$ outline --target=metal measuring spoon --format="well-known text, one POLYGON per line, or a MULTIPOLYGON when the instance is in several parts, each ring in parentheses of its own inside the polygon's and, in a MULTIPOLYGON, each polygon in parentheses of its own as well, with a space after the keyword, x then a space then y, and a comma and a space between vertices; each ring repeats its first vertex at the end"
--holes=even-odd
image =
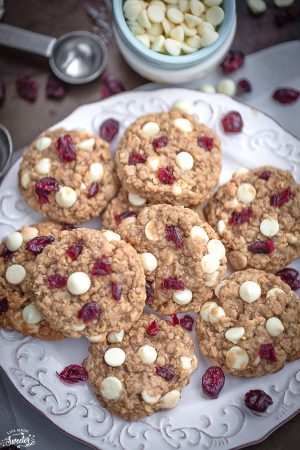
POLYGON ((37 54, 48 57, 51 68, 55 75, 62 80, 71 84, 83 84, 91 81, 97 78, 103 71, 107 63, 107 49, 96 34, 85 31, 77 31, 71 32, 62 36, 58 39, 5 24, 0 24, 0 44, 9 47, 37 54))
POLYGON ((12 142, 10 134, 7 129, 7 128, 0 124, 0 178, 5 174, 9 166, 9 165, 11 158, 13 149, 12 142))

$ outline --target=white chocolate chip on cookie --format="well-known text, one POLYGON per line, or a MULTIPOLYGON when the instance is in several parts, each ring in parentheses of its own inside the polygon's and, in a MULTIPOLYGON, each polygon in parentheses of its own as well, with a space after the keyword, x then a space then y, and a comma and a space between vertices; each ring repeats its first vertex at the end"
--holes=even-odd
POLYGON ((238 346, 234 346, 229 349, 226 355, 226 365, 230 368, 238 370, 245 370, 249 362, 249 357, 246 351, 247 350, 245 350, 238 346))
POLYGON ((203 272, 208 273, 212 273, 216 271, 219 268, 220 264, 219 259, 215 254, 206 254, 208 255, 204 255, 201 260, 201 265, 203 272))
POLYGON ((191 122, 187 119, 183 118, 177 118, 173 120, 173 122, 174 126, 181 131, 187 133, 189 133, 193 131, 193 126, 191 122))
POLYGON ((24 267, 22 265, 18 264, 13 264, 7 268, 5 275, 7 282, 11 284, 16 285, 20 284, 24 280, 26 275, 26 271, 24 267))
POLYGON ((275 219, 264 219, 260 224, 260 230, 263 235, 267 237, 272 237, 276 235, 279 231, 279 224, 277 220, 275 219))
POLYGON ((194 160, 191 154, 187 152, 184 151, 177 154, 175 160, 176 160, 176 164, 183 170, 190 170, 193 168, 194 160))
POLYGON ((252 203, 256 196, 256 189, 249 183, 243 183, 238 187, 237 192, 237 194, 238 200, 244 203, 252 203))
POLYGON ((119 330, 121 331, 113 331, 109 333, 108 333, 107 337, 107 341, 110 343, 119 343, 123 341, 124 335, 124 330, 119 330))
POLYGON ((75 203, 77 199, 77 196, 76 191, 69 187, 65 186, 60 186, 58 192, 56 192, 55 197, 56 203, 60 206, 64 208, 68 208, 72 207, 75 203))
POLYGON ((225 248, 223 244, 220 240, 216 239, 211 239, 207 244, 207 249, 209 253, 209 254, 213 254, 219 258, 221 260, 224 258, 226 253, 225 248))
POLYGON ((39 310, 37 308, 34 302, 33 302, 25 306, 25 307, 22 312, 22 316, 26 323, 31 324, 36 324, 42 321, 43 319, 43 317, 39 310))
POLYGON ((83 272, 73 272, 68 278, 67 283, 67 287, 70 293, 74 295, 80 295, 84 294, 89 290, 91 285, 91 281, 89 275, 83 272))
POLYGON ((129 203, 130 203, 135 206, 143 206, 146 202, 147 200, 143 198, 136 194, 129 193, 128 195, 128 199, 129 203))
POLYGON ((105 352, 104 357, 104 359, 107 365, 108 365, 112 367, 117 367, 121 366, 124 362, 126 358, 126 354, 125 354, 124 350, 123 350, 119 348, 110 348, 105 352))
POLYGON ((281 289, 276 287, 271 289, 267 292, 266 297, 267 298, 268 298, 272 296, 276 296, 278 294, 285 294, 285 292, 281 289))
POLYGON ((243 327, 231 327, 233 328, 229 328, 225 333, 225 338, 231 342, 235 344, 244 336, 245 332, 245 328, 243 327))
POLYGON ((24 226, 23 228, 22 226, 21 232, 25 243, 26 242, 27 242, 34 238, 38 236, 39 232, 37 228, 29 226, 24 226))
POLYGON ((92 164, 91 164, 89 172, 89 177, 92 182, 99 182, 103 178, 104 168, 103 170, 103 165, 100 163, 94 163, 92 164))
POLYGON ((25 172, 21 175, 20 182, 22 186, 24 189, 28 189, 31 179, 29 172, 25 171, 27 172, 25 172))
POLYGON ((191 230, 190 235, 192 239, 201 239, 205 241, 206 244, 209 240, 209 238, 205 230, 200 226, 193 226, 191 230))
POLYGON ((140 254, 141 258, 141 261, 143 266, 146 271, 150 271, 150 272, 154 271, 157 267, 157 260, 155 256, 151 253, 147 252, 140 254))
POLYGON ((187 289, 182 290, 176 291, 173 294, 173 298, 174 302, 180 305, 185 305, 189 303, 192 299, 193 295, 191 290, 187 289))
POLYGON ((36 140, 35 145, 36 149, 40 151, 42 151, 48 148, 52 143, 52 139, 49 137, 45 136, 36 140))
POLYGON ((117 240, 121 240, 121 238, 119 234, 114 232, 110 230, 107 230, 103 232, 103 234, 106 238, 108 241, 117 240))
POLYGON ((170 391, 162 397, 160 404, 161 408, 166 409, 170 409, 174 408, 177 404, 180 398, 180 394, 181 395, 179 390, 173 390, 171 391, 170 391))
POLYGON ((143 125, 142 130, 144 133, 150 137, 156 136, 160 131, 160 129, 159 125, 155 122, 148 122, 143 125))
POLYGON ((138 351, 138 354, 144 364, 149 364, 154 363, 157 357, 157 352, 155 348, 149 345, 145 345, 141 347, 140 347, 138 351))
POLYGON ((23 237, 21 233, 19 232, 12 232, 6 237, 5 242, 7 249, 13 252, 17 251, 22 245, 23 241, 23 237))
POLYGON ((113 376, 109 376, 109 377, 104 378, 100 386, 100 390, 103 397, 107 400, 116 400, 120 397, 122 390, 122 384, 120 380, 118 378, 113 376))
POLYGON ((284 327, 280 319, 276 317, 270 317, 266 322, 266 326, 265 324, 266 329, 270 336, 275 337, 279 336, 284 330, 284 327))
POLYGON ((155 241, 159 240, 159 236, 157 233, 156 229, 156 225, 154 221, 149 221, 145 226, 145 230, 144 228, 146 238, 151 241, 155 241))
POLYGON ((259 285, 255 282, 251 281, 247 281, 242 283, 240 287, 239 292, 241 299, 248 303, 251 303, 259 299, 261 295, 261 289, 259 285))
POLYGON ((226 285, 227 281, 228 280, 222 280, 216 287, 214 290, 215 295, 219 298, 219 294, 222 287, 226 285))
POLYGON ((38 173, 42 175, 46 175, 50 173, 51 167, 51 160, 48 158, 43 158, 36 164, 35 169, 38 173))
POLYGON ((225 230, 226 226, 225 221, 223 220, 219 220, 217 224, 217 230, 220 236, 222 236, 225 230))
POLYGON ((82 141, 76 145, 77 150, 83 150, 92 151, 94 147, 95 143, 95 139, 93 138, 89 138, 89 139, 82 141))
POLYGON ((183 356, 180 357, 180 362, 183 369, 191 371, 192 366, 191 357, 183 356))
POLYGON ((146 391, 148 390, 143 390, 141 394, 142 398, 146 403, 151 405, 155 404, 160 400, 161 396, 161 394, 158 394, 154 396, 152 396, 146 391))

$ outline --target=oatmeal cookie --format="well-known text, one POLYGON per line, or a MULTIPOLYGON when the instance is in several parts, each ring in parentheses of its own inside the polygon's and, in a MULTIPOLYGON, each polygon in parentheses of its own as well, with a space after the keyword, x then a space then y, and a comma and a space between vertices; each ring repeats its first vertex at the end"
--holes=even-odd
POLYGON ((19 231, 10 233, 4 240, 0 247, 0 326, 10 329, 16 330, 26 335, 34 336, 41 339, 54 340, 63 338, 63 335, 58 331, 51 329, 48 323, 43 317, 35 304, 35 298, 32 289, 32 281, 30 275, 32 265, 34 265, 38 254, 42 252, 46 246, 51 245, 55 239, 65 226, 51 222, 41 222, 31 225, 22 227, 19 231))
POLYGON ((118 180, 115 172, 114 163, 107 143, 98 136, 81 130, 68 131, 62 128, 55 130, 47 130, 32 143, 24 154, 19 173, 19 183, 21 192, 29 205, 51 220, 73 224, 84 222, 99 215, 111 199, 115 196, 118 186, 118 180))
POLYGON ((240 171, 235 173, 230 181, 220 188, 210 200, 204 211, 208 221, 218 232, 227 250, 227 256, 234 269, 239 270, 249 267, 275 272, 286 266, 300 255, 300 187, 289 172, 272 167, 266 166, 247 171, 240 171))
POLYGON ((140 255, 146 273, 147 302, 149 306, 163 314, 172 314, 176 312, 193 311, 199 311, 202 303, 212 297, 214 288, 226 272, 226 262, 225 249, 216 232, 193 211, 182 206, 153 205, 143 209, 139 214, 137 218, 133 217, 124 220, 119 227, 118 231, 124 240, 130 243, 140 255))
POLYGON ((285 361, 294 360, 300 358, 300 307, 299 300, 295 292, 277 276, 254 269, 248 269, 233 274, 221 281, 215 289, 215 297, 210 301, 203 304, 197 322, 196 328, 200 350, 206 356, 215 364, 222 367, 224 371, 236 376, 244 376, 249 377, 265 375, 280 370, 284 365, 285 361))
POLYGON ((120 240, 119 235, 110 231, 100 231, 83 228, 79 228, 72 231, 61 233, 58 239, 38 256, 32 272, 33 287, 37 300, 38 307, 54 329, 61 330, 65 335, 77 338, 85 335, 91 342, 100 342, 106 339, 107 333, 120 327, 126 331, 135 322, 142 313, 145 302, 145 278, 143 268, 139 257, 132 246, 120 240))
POLYGON ((89 380, 101 404, 106 407, 113 413, 127 420, 135 420, 151 414, 162 409, 170 409, 175 407, 180 397, 181 390, 189 383, 191 373, 196 370, 198 363, 194 350, 192 339, 179 327, 174 327, 166 321, 158 319, 155 315, 144 313, 129 331, 108 334, 108 343, 103 345, 92 344, 89 349, 90 355, 83 363, 89 374, 89 380))
POLYGON ((221 168, 221 147, 220 140, 213 131, 204 125, 197 122, 194 117, 179 110, 175 109, 169 112, 146 115, 136 120, 133 124, 129 126, 119 144, 117 150, 116 158, 118 174, 125 190, 138 195, 152 203, 165 203, 188 206, 199 205, 209 198, 218 181, 221 168))

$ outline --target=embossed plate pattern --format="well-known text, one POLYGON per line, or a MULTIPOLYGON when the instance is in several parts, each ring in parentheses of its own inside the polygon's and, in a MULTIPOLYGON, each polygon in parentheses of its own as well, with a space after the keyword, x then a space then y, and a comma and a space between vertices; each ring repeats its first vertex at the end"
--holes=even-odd
MULTIPOLYGON (((200 355, 200 367, 192 377, 190 385, 183 391, 179 405, 173 411, 161 412, 137 422, 129 423, 111 415, 108 411, 100 406, 88 385, 63 385, 55 373, 70 363, 80 363, 87 354, 88 343, 85 339, 76 340, 68 339, 55 343, 39 341, 16 333, 0 330, 1 365, 19 392, 51 421, 66 432, 102 450, 120 449, 124 450, 153 449, 165 450, 178 449, 208 449, 217 447, 224 450, 243 446, 262 439, 299 410, 300 398, 300 361, 289 363, 278 373, 255 379, 240 379, 227 376, 225 386, 219 398, 215 400, 206 399, 201 392, 201 377, 210 363, 200 355), (247 411, 243 403, 244 392, 254 388, 263 389, 272 396, 274 403, 265 414, 259 416, 247 411)), ((199 120, 214 128, 221 138, 223 145, 223 167, 221 182, 226 181, 234 171, 241 167, 252 168, 259 165, 269 164, 290 170, 298 181, 300 177, 300 142, 266 115, 220 94, 210 95, 183 89, 166 89, 150 92, 129 92, 103 101, 80 107, 54 127, 81 128, 97 133, 101 122, 112 116, 121 122, 120 134, 136 117, 146 113, 165 111, 179 98, 189 99, 194 105, 194 111, 199 120), (220 127, 220 117, 229 110, 236 110, 241 113, 245 124, 243 134, 225 135, 220 127)), ((18 161, 8 173, 0 189, 0 238, 11 230, 40 219, 39 215, 25 205, 18 191, 17 182, 18 161)), ((99 227, 100 221, 88 222, 88 226, 99 227)), ((299 270, 300 264, 299 260, 292 265, 299 270)))

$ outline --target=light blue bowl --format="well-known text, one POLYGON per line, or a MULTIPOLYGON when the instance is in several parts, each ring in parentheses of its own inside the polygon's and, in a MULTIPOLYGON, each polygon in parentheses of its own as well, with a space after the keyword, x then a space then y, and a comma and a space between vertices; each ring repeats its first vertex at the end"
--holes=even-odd
POLYGON ((123 12, 123 0, 113 0, 113 12, 114 24, 117 32, 126 46, 134 53, 139 56, 142 56, 153 64, 166 69, 178 69, 184 67, 189 67, 204 61, 206 60, 221 47, 228 37, 235 23, 236 9, 235 0, 224 0, 222 6, 225 13, 224 20, 218 28, 219 37, 216 42, 191 54, 176 56, 161 54, 145 47, 133 34, 130 30, 126 22, 123 12))

